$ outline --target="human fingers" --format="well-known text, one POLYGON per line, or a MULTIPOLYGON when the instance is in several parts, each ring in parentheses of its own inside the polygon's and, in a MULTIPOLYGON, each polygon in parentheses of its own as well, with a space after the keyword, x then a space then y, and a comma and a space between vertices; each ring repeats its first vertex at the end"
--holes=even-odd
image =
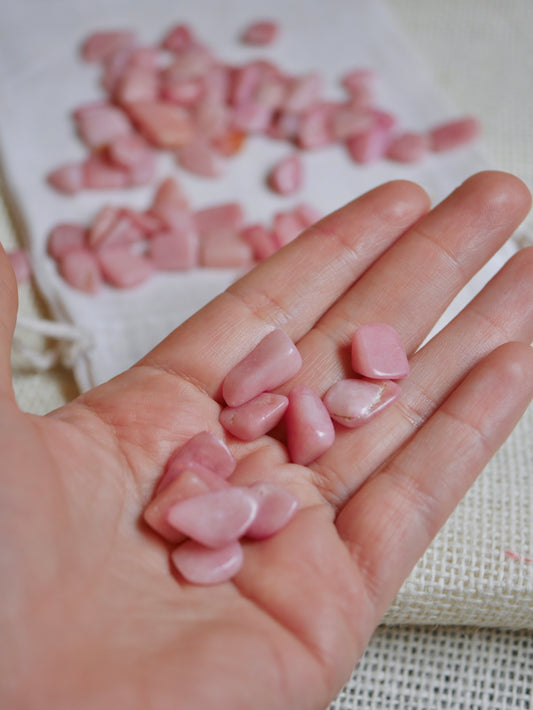
POLYGON ((413 353, 431 330, 438 318, 461 289, 502 245, 525 217, 531 205, 531 196, 523 183, 512 175, 488 170, 469 178, 446 199, 416 223, 375 262, 372 266, 354 285, 317 323, 314 329, 298 343, 305 364, 295 380, 310 383, 321 393, 334 381, 348 375, 351 337, 360 324, 372 322, 385 322, 394 326, 409 354, 413 353))
POLYGON ((14 273, 5 251, 0 243, 0 391, 11 398, 13 397, 11 373, 11 348, 16 319, 18 304, 18 296, 17 285, 14 273))
POLYGON ((359 429, 351 431, 338 427, 335 444, 313 467, 317 483, 326 499, 340 505, 358 488, 362 481, 407 442, 440 405, 458 383, 477 362, 502 344, 514 340, 528 344, 533 341, 533 248, 522 250, 513 257, 460 314, 410 358, 411 372, 402 383, 402 396, 375 419, 359 429))
POLYGON ((510 433, 533 397, 533 349, 524 343, 507 343, 491 353, 473 369, 407 445, 373 477, 366 481, 340 512, 336 522, 339 535, 345 542, 362 576, 377 623, 411 569, 477 476, 510 433))
POLYGON ((185 323, 143 359, 140 364, 179 374, 195 382, 212 396, 216 394, 226 373, 241 359, 273 328, 282 327, 293 340, 298 340, 313 326, 316 321, 395 240, 428 209, 428 198, 420 187, 404 181, 398 181, 376 188, 322 220, 298 238, 247 274, 185 323))

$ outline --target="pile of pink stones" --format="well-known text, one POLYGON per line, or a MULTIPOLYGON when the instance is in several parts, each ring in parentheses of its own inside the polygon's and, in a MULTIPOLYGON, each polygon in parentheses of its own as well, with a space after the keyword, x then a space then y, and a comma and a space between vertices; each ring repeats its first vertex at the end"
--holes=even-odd
MULTIPOLYGON (((222 62, 195 34, 187 24, 178 24, 169 31, 158 46, 142 46, 134 32, 125 31, 98 32, 88 37, 82 47, 82 56, 88 62, 100 63, 102 70, 101 84, 107 95, 106 99, 81 106, 72 112, 77 132, 91 153, 83 162, 63 165, 49 174, 49 183, 63 193, 74 194, 83 189, 114 189, 146 184, 153 179, 156 169, 154 149, 172 151, 180 167, 198 175, 214 178, 223 175, 225 161, 240 151, 249 135, 261 135, 287 142, 293 151, 273 168, 267 180, 269 186, 281 194, 294 194, 303 184, 303 166, 298 149, 313 150, 339 143, 345 144, 348 155, 357 163, 364 164, 382 158, 406 162, 418 161, 429 151, 448 150, 471 140, 479 134, 478 121, 468 117, 440 125, 421 133, 399 129, 396 116, 375 106, 375 73, 367 69, 353 69, 340 78, 347 97, 340 101, 327 100, 323 95, 324 83, 320 74, 314 71, 301 75, 289 75, 271 61, 256 59, 239 66, 222 62)), ((279 25, 262 20, 247 27, 241 37, 248 44, 258 46, 272 43, 279 34, 279 25)))
MULTIPOLYGON (((271 391, 289 381, 301 369, 302 359, 295 345, 282 329, 274 329, 242 360, 234 366, 223 381, 222 395, 227 405, 220 413, 219 421, 232 436, 245 441, 255 440, 273 429, 285 417, 287 447, 290 461, 307 466, 329 449, 335 438, 334 421, 352 429, 361 426, 389 406, 400 394, 400 387, 394 380, 405 378, 409 371, 407 356, 396 331, 387 324, 373 323, 359 327, 352 338, 352 368, 361 377, 340 380, 327 391, 322 399, 309 386, 295 385, 286 396, 271 391)), ((298 500, 294 495, 273 483, 258 482, 249 486, 232 486, 228 480, 237 466, 234 458, 224 443, 209 432, 200 432, 171 456, 153 499, 144 512, 145 521, 167 541, 176 546, 171 554, 172 562, 185 579, 195 584, 214 584, 229 580, 240 570, 243 560, 240 538, 260 540, 270 537, 285 527, 298 509, 298 500)))
POLYGON ((264 259, 295 238, 304 230, 319 219, 319 214, 310 206, 303 203, 289 210, 276 212, 269 227, 256 223, 245 223, 243 208, 236 202, 220 204, 194 211, 184 191, 174 178, 166 178, 157 189, 151 206, 145 210, 135 210, 129 207, 105 206, 99 211, 89 227, 75 223, 60 223, 51 230, 48 239, 48 253, 56 262, 60 274, 73 288, 92 294, 96 294, 104 283, 117 288, 132 288, 144 282, 157 271, 185 271, 195 268, 247 268, 264 259))

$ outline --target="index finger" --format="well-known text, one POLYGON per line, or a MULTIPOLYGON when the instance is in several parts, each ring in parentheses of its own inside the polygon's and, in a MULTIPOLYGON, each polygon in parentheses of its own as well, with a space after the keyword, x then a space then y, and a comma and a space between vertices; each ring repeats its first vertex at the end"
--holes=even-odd
POLYGON ((240 360, 273 328, 282 328, 295 341, 302 337, 331 306, 383 252, 429 209, 429 197, 418 185, 405 181, 393 181, 370 191, 322 220, 235 283, 177 329, 138 363, 177 374, 193 381, 211 396, 216 396, 222 380, 229 370, 240 360))

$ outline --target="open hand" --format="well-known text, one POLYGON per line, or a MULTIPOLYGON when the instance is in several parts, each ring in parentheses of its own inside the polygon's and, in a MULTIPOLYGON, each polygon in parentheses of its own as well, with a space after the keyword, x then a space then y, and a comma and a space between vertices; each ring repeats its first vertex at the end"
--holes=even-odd
POLYGON ((0 425, 1 476, 0 533, 1 707, 27 710, 323 710, 341 688, 404 579, 474 479, 511 431, 533 394, 533 250, 519 252, 458 317, 420 349, 430 329, 452 298, 524 219, 531 201, 523 184, 512 176, 488 171, 471 178, 430 212, 426 194, 414 184, 398 181, 379 187, 328 217, 253 270, 182 325, 132 369, 44 417, 24 414, 15 404, 8 359, 16 312, 16 287, 4 253, 0 260, 0 425), (411 374, 402 383, 402 398, 359 430, 338 429, 334 446, 308 468, 289 463, 284 443, 271 435, 247 444, 225 437, 239 463, 232 481, 245 484, 263 479, 273 481, 296 494, 302 506, 288 526, 269 540, 244 542, 244 568, 231 582, 206 588, 187 584, 169 567, 169 546, 146 526, 141 515, 172 451, 201 429, 226 437, 218 421, 221 383, 227 372, 274 327, 283 328, 296 343, 303 358, 303 369, 281 391, 303 382, 322 395, 336 380, 349 375, 349 343, 356 326, 369 322, 387 322, 397 330, 410 356, 411 374))

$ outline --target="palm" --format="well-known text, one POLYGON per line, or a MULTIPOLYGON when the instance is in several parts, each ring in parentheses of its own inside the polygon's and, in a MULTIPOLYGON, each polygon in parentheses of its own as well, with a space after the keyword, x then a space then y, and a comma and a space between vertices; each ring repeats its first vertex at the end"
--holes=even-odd
POLYGON ((394 325, 413 354, 445 304, 523 217, 529 202, 522 187, 509 177, 490 174, 472 180, 398 240, 399 236, 427 209, 425 199, 415 187, 397 183, 383 187, 337 213, 312 232, 255 270, 179 329, 132 370, 42 419, 20 414, 7 393, 2 402, 2 450, 9 451, 4 477, 9 485, 2 526, 2 538, 15 541, 4 564, 17 581, 14 597, 26 602, 14 607, 5 623, 20 652, 10 656, 14 688, 31 669, 41 669, 32 682, 40 698, 50 697, 49 707, 149 708, 323 708, 339 688, 403 579, 476 474, 507 435, 530 398, 533 362, 529 348, 516 344, 503 346, 477 365, 479 359, 510 339, 529 343, 533 337, 530 254, 524 252, 512 261, 469 310, 411 358, 412 370, 398 404, 358 431, 339 431, 334 447, 309 468, 289 464, 283 444, 271 436, 250 444, 230 443, 239 463, 234 479, 238 484, 269 478, 294 491, 303 507, 289 526, 270 540, 246 544, 244 567, 232 583, 206 588, 183 584, 169 569, 167 546, 142 523, 141 513, 171 451, 200 429, 224 435, 218 424, 221 381, 228 370, 273 326, 282 326, 297 342, 305 364, 297 378, 321 392, 346 372, 346 345, 357 323, 380 320, 394 325), (448 367, 443 371, 440 353, 446 351, 448 367), (57 667, 69 670, 58 684, 57 667), (32 608, 32 625, 24 620, 32 608), (422 273, 431 277, 423 287, 422 273))

